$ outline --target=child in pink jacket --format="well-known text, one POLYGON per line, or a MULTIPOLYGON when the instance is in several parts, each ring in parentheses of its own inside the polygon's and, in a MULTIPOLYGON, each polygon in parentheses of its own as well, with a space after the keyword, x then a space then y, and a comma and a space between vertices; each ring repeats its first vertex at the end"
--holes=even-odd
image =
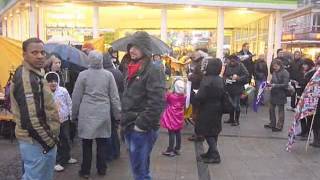
POLYGON ((180 154, 181 144, 181 129, 183 128, 184 118, 184 109, 186 100, 185 91, 185 83, 182 79, 178 79, 174 81, 173 87, 173 92, 168 92, 166 95, 166 101, 167 103, 166 108, 163 114, 162 115, 161 122, 161 126, 167 129, 168 129, 169 137, 169 145, 166 151, 162 153, 163 155, 171 157, 175 156, 180 154))

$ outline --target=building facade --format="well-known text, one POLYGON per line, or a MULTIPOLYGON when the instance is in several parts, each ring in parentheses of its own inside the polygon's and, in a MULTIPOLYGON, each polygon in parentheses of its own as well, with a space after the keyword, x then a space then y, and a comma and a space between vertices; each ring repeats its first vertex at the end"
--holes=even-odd
POLYGON ((71 36, 81 42, 92 38, 96 38, 105 33, 110 41, 124 36, 137 30, 145 30, 154 35, 159 37, 173 47, 204 46, 216 52, 217 57, 223 57, 223 50, 227 48, 233 52, 240 51, 242 43, 249 42, 252 51, 256 54, 265 53, 270 63, 273 54, 277 48, 281 47, 282 25, 282 15, 297 8, 297 0, 184 0, 156 0, 152 1, 142 0, 103 0, 94 2, 89 0, 75 1, 49 0, 38 1, 32 0, 7 0, 0 10, 2 36, 21 41, 34 36, 47 40, 56 35, 67 36, 71 36))

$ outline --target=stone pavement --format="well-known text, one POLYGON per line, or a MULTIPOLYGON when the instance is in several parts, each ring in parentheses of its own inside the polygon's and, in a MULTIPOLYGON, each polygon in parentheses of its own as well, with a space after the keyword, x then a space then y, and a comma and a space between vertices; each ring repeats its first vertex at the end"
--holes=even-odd
MULTIPOLYGON (((219 138, 218 145, 222 160, 221 164, 217 165, 208 165, 197 161, 197 155, 203 152, 207 149, 206 143, 193 143, 186 140, 188 136, 192 133, 192 127, 188 126, 183 130, 182 155, 172 158, 162 156, 161 152, 166 149, 168 141, 165 130, 161 130, 160 135, 152 155, 152 171, 154 180, 241 180, 320 180, 320 150, 309 147, 308 152, 305 151, 305 141, 298 141, 295 145, 293 150, 290 154, 284 150, 287 139, 287 129, 291 123, 293 113, 286 111, 286 116, 285 131, 277 133, 273 133, 268 129, 264 129, 263 125, 268 123, 268 107, 263 107, 259 113, 255 113, 250 110, 247 115, 243 114, 240 121, 240 127, 232 127, 226 124, 223 125, 223 132, 219 138)), ((0 142, 0 180, 8 180, 19 179, 21 172, 20 160, 16 142, 10 144, 10 141, 1 139, 0 142)), ((100 177, 96 175, 94 162, 91 171, 91 179, 124 180, 131 180, 127 154, 123 145, 121 158, 109 164, 108 174, 104 177, 100 177)), ((78 180, 79 178, 77 174, 80 167, 80 163, 67 167, 65 172, 59 173, 55 173, 55 180, 78 180)), ((72 153, 75 158, 81 161, 81 149, 78 139, 74 144, 72 153)), ((228 118, 226 114, 223 119, 228 118)))

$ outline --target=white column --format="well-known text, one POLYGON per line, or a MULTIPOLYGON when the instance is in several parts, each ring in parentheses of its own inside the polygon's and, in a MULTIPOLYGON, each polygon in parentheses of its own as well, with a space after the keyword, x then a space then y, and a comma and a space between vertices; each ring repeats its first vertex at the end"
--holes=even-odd
POLYGON ((29 19, 30 17, 29 24, 29 37, 37 37, 37 12, 36 1, 30 1, 29 14, 29 19))
POLYGON ((270 67, 273 56, 274 50, 274 26, 275 28, 274 23, 274 14, 272 14, 274 13, 270 14, 269 19, 268 37, 268 41, 267 54, 267 61, 268 67, 270 67))
POLYGON ((99 7, 95 6, 92 8, 94 8, 93 11, 93 30, 92 28, 93 34, 93 38, 98 38, 99 36, 98 30, 99 26, 99 7))
POLYGON ((6 32, 7 28, 7 19, 3 18, 2 21, 2 33, 3 37, 6 37, 7 35, 7 30, 6 32))
POLYGON ((280 11, 276 11, 275 16, 275 40, 274 44, 275 44, 274 49, 275 55, 277 50, 277 49, 281 48, 281 44, 282 32, 283 25, 282 16, 280 11))
POLYGON ((43 5, 39 5, 38 10, 39 8, 38 13, 38 24, 39 38, 44 41, 46 40, 46 37, 44 25, 45 24, 44 21, 44 9, 43 5))
POLYGON ((224 10, 221 8, 219 8, 218 11, 217 29, 217 48, 216 57, 219 58, 223 58, 223 54, 224 38, 224 10))
POLYGON ((20 40, 21 42, 22 38, 22 21, 21 12, 17 15, 18 17, 18 22, 17 26, 19 34, 18 32, 18 40, 20 40))
POLYGON ((165 8, 161 10, 161 40, 165 42, 167 42, 167 8, 166 10, 165 8))

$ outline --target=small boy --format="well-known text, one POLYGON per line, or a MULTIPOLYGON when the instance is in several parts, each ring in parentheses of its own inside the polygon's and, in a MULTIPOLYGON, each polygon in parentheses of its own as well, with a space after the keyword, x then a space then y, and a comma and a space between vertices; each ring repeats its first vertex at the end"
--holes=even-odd
POLYGON ((60 141, 58 145, 56 163, 55 169, 58 173, 64 170, 64 165, 67 164, 72 164, 77 163, 77 160, 72 158, 71 157, 70 153, 71 149, 70 144, 70 117, 72 113, 71 111, 72 109, 72 102, 70 96, 68 92, 64 87, 60 87, 59 84, 59 76, 57 73, 53 72, 49 72, 45 75, 45 79, 48 81, 49 87, 52 92, 54 96, 54 99, 57 105, 59 110, 60 122, 61 122, 60 131, 59 137, 60 141))

